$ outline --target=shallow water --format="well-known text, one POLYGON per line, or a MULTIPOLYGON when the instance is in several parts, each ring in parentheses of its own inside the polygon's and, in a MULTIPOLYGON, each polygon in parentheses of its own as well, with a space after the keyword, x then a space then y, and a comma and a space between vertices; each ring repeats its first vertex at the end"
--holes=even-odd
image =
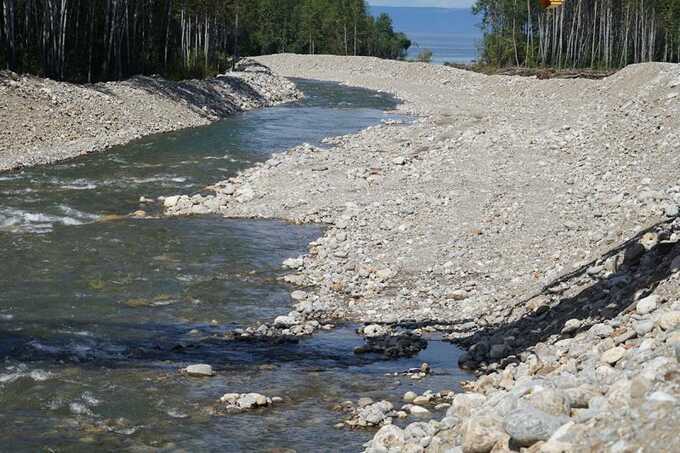
POLYGON ((407 390, 454 388, 463 375, 456 367, 458 350, 446 343, 434 342, 417 358, 387 361, 378 356, 355 356, 351 350, 362 342, 347 326, 290 345, 232 344, 219 338, 227 331, 288 312, 290 306, 289 289, 278 281, 281 261, 304 252, 308 243, 322 234, 318 226, 296 226, 274 221, 227 220, 209 216, 186 219, 124 220, 104 221, 109 214, 124 214, 139 208, 139 197, 195 192, 277 152, 304 142, 317 143, 322 137, 350 133, 391 117, 383 112, 395 106, 393 99, 379 94, 325 83, 299 81, 307 96, 305 102, 236 115, 210 126, 150 137, 105 153, 0 176, 0 358, 0 450, 31 451, 51 449, 55 451, 147 451, 148 446, 166 451, 266 451, 280 446, 305 451, 357 451, 370 436, 369 432, 337 430, 331 427, 343 417, 330 409, 336 402, 367 396, 396 400, 407 390), (251 391, 285 398, 284 404, 254 413, 221 417, 208 416, 208 409, 223 393, 251 391), (439 374, 420 383, 384 375, 418 365, 427 360, 439 374), (192 363, 210 363, 219 373, 214 379, 185 378, 176 370, 192 363))

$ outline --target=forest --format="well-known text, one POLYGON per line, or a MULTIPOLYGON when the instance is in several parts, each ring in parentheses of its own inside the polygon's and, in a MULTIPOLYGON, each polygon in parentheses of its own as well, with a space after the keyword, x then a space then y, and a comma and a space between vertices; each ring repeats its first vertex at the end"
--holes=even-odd
POLYGON ((680 0, 565 0, 563 6, 553 9, 543 9, 541 0, 476 0, 473 11, 481 16, 484 37, 480 47, 482 63, 498 66, 543 66, 559 68, 588 68, 605 69, 622 67, 628 64, 651 61, 680 62, 680 0))
POLYGON ((402 59, 411 43, 404 34, 395 32, 389 16, 370 17, 365 0, 0 0, 0 68, 35 74, 60 80, 87 82, 122 79, 135 74, 160 74, 168 78, 206 77, 226 70, 242 56, 286 52, 317 54, 366 55, 394 59, 402 59))

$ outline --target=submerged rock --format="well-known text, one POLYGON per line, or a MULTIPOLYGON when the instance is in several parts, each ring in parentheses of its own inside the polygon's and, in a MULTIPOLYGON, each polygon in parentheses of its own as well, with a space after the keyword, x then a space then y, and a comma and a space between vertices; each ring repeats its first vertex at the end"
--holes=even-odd
POLYGON ((210 365, 204 364, 197 364, 191 365, 186 367, 183 372, 190 376, 197 377, 211 377, 215 375, 215 373, 210 365))
POLYGON ((245 393, 241 394, 237 393, 227 393, 220 398, 220 404, 216 409, 216 413, 221 413, 234 414, 270 406, 277 402, 281 402, 283 398, 277 397, 271 398, 258 393, 245 393))

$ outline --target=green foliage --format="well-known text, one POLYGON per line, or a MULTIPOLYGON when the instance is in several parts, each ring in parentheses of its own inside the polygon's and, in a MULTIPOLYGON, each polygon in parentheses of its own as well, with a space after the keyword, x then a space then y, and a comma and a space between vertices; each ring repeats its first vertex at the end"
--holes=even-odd
POLYGON ((370 17, 364 0, 33 0, 0 0, 0 67, 73 81, 91 81, 117 79, 140 73, 147 74, 158 73, 175 78, 210 76, 229 67, 234 57, 283 52, 353 55, 370 55, 386 58, 403 58, 411 43, 405 35, 394 31, 391 19, 385 15, 375 19, 370 17))
POLYGON ((485 35, 482 44, 482 63, 500 66, 513 65, 536 66, 611 68, 647 61, 680 62, 680 0, 565 0, 563 6, 552 10, 546 10, 541 7, 538 0, 477 0, 472 11, 482 17, 482 27, 485 35))

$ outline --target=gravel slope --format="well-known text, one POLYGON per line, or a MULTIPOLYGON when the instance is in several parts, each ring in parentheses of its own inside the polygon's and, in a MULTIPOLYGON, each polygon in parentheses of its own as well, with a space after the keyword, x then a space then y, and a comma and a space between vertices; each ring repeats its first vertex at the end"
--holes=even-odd
POLYGON ((135 77, 127 81, 103 83, 91 85, 78 85, 4 72, 0 73, 0 172, 24 166, 48 163, 108 148, 115 145, 123 144, 141 136, 207 124, 232 113, 298 99, 301 94, 291 83, 249 60, 244 60, 236 72, 205 81, 174 82, 152 77, 135 77))
MULTIPOLYGON (((545 80, 483 75, 444 67, 355 57, 276 55, 257 60, 286 76, 336 81, 392 93, 403 100, 402 111, 419 115, 414 124, 385 124, 351 136, 329 139, 330 150, 303 145, 192 197, 172 197, 164 201, 167 214, 181 215, 214 212, 235 217, 275 217, 297 222, 322 222, 331 225, 324 237, 312 244, 308 255, 286 263, 294 272, 286 279, 308 289, 295 292, 296 309, 281 323, 289 326, 303 319, 350 319, 408 329, 421 336, 439 330, 469 349, 460 364, 486 374, 468 387, 472 393, 455 396, 443 421, 416 422, 404 430, 389 424, 395 413, 386 411, 368 451, 499 452, 529 447, 529 451, 671 451, 680 426, 680 328, 680 222, 676 219, 680 202, 680 65, 648 64, 631 66, 604 80, 545 80)), ((262 326, 257 332, 271 332, 270 326, 262 326)))

